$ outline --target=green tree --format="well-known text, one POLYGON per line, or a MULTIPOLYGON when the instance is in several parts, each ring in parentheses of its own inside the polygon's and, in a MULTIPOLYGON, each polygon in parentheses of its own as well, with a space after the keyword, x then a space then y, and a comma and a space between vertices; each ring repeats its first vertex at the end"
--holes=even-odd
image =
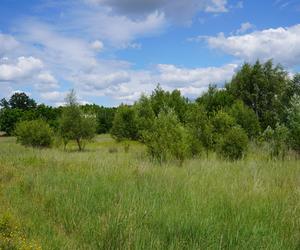
POLYGON ((148 131, 144 134, 144 140, 149 154, 152 158, 157 160, 161 163, 168 160, 174 159, 178 160, 181 165, 189 154, 189 148, 190 150, 189 142, 189 138, 187 130, 183 127, 173 110, 166 110, 168 111, 163 111, 155 118, 152 130, 148 131))
POLYGON ((254 138, 258 136, 260 132, 260 124, 258 119, 253 110, 248 107, 241 101, 236 101, 232 106, 229 111, 229 114, 233 117, 234 117, 236 122, 245 130, 249 138, 253 139, 254 138))
POLYGON ((18 122, 22 120, 22 117, 24 113, 22 110, 18 109, 12 109, 6 108, 0 110, 0 131, 4 131, 7 135, 12 135, 13 132, 17 123, 18 122))
POLYGON ((144 95, 142 95, 139 100, 135 103, 134 107, 136 111, 136 119, 137 123, 138 135, 140 140, 143 140, 143 134, 147 131, 151 130, 154 122, 155 116, 155 114, 152 108, 150 99, 144 95))
POLYGON ((234 100, 233 96, 225 89, 218 89, 216 85, 210 85, 207 92, 206 92, 196 100, 196 102, 203 106, 208 113, 208 114, 212 114, 222 109, 228 108, 229 107, 233 104, 234 100))
POLYGON ((288 128, 281 124, 277 123, 274 129, 269 126, 267 128, 262 135, 262 139, 267 143, 269 153, 272 159, 273 158, 279 158, 284 159, 286 155, 288 147, 288 144, 289 132, 288 128))
POLYGON ((66 107, 63 108, 61 117, 59 127, 60 134, 64 142, 65 147, 70 140, 75 140, 77 144, 79 151, 84 150, 85 142, 92 139, 95 135, 96 129, 96 123, 95 116, 90 114, 84 114, 80 108, 77 102, 76 94, 73 89, 66 97, 66 107))
POLYGON ((232 160, 232 161, 241 159, 244 156, 247 149, 248 143, 248 138, 246 133, 241 127, 237 126, 235 126, 226 131, 224 135, 222 136, 218 142, 218 146, 217 146, 219 154, 224 158, 227 159, 232 160))
POLYGON ((213 147, 213 128, 210 120, 208 116, 206 111, 203 106, 196 103, 192 103, 188 105, 186 113, 185 123, 190 135, 191 149, 192 154, 195 155, 201 153, 203 146, 206 150, 207 154, 213 147))
POLYGON ((115 115, 112 128, 111 131, 112 136, 118 141, 126 140, 127 139, 136 140, 138 137, 138 133, 137 120, 136 113, 134 108, 127 105, 126 105, 121 104, 118 108, 115 115))
POLYGON ((288 111, 288 122, 287 122, 290 133, 289 140, 291 147, 299 153, 300 153, 300 95, 295 95, 292 100, 291 104, 291 108, 288 111))
POLYGON ((230 83, 226 85, 226 87, 230 94, 236 98, 241 100, 249 107, 253 110, 259 119, 262 128, 264 129, 268 126, 275 127, 276 124, 284 119, 286 104, 284 101, 287 97, 290 87, 291 82, 286 71, 279 65, 274 66, 271 60, 263 64, 261 64, 258 60, 254 65, 244 64, 240 71, 235 75, 230 83))
POLYGON ((16 125, 15 134, 17 138, 17 141, 23 145, 27 146, 38 147, 49 147, 51 144, 53 140, 53 132, 49 125, 44 121, 42 120, 33 120, 31 121, 24 121, 20 122, 16 125))
POLYGON ((29 96, 22 92, 23 93, 16 93, 11 96, 8 102, 10 107, 10 108, 15 109, 27 110, 33 108, 35 108, 37 105, 35 101, 33 99, 29 98, 29 96))

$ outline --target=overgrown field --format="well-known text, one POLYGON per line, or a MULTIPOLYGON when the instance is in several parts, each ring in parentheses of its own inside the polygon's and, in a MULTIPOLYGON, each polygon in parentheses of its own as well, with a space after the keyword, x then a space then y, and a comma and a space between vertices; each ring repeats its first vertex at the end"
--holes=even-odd
POLYGON ((86 151, 78 152, 70 148, 66 151, 56 148, 38 150, 17 145, 14 138, 0 138, 0 234, 8 230, 10 224, 17 226, 19 232, 34 248, 39 245, 44 249, 300 249, 300 162, 291 157, 283 161, 270 161, 260 149, 252 148, 246 159, 233 163, 220 160, 214 155, 204 155, 200 158, 186 161, 181 168, 176 162, 163 165, 158 165, 149 161, 145 152, 145 148, 137 143, 131 143, 127 154, 124 146, 115 142, 108 136, 98 136, 92 144, 87 145, 86 151))

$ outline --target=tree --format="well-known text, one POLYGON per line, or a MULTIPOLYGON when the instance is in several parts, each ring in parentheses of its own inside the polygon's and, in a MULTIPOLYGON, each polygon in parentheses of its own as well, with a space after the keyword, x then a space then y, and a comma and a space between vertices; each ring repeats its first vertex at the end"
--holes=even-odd
POLYGON ((142 95, 139 100, 135 103, 134 108, 136 112, 136 117, 138 133, 139 140, 143 140, 143 134, 151 129, 153 125, 155 117, 155 114, 152 108, 150 99, 144 95, 142 95))
POLYGON ((189 154, 189 139, 187 131, 182 125, 173 110, 168 110, 166 111, 161 111, 154 121, 153 128, 144 134, 144 140, 149 154, 152 158, 157 160, 161 163, 172 159, 176 159, 182 164, 185 159, 189 154))
POLYGON ((127 105, 126 105, 121 104, 118 108, 114 118, 113 125, 111 131, 112 136, 118 141, 126 140, 127 139, 136 140, 138 137, 138 131, 136 115, 134 108, 127 105))
POLYGON ((206 149, 207 154, 212 149, 213 145, 213 136, 212 131, 213 127, 206 111, 203 106, 197 103, 189 104, 186 112, 185 123, 190 135, 191 147, 191 151, 194 156, 200 153, 203 147, 206 149))
POLYGON ((269 126, 267 128, 262 135, 263 140, 267 143, 268 143, 268 148, 271 158, 279 158, 284 159, 286 155, 288 147, 288 143, 289 133, 288 128, 281 124, 277 123, 274 129, 269 126))
POLYGON ((280 122, 284 119, 285 115, 286 102, 289 100, 284 101, 287 97, 290 87, 291 82, 286 71, 279 65, 274 66, 271 60, 263 64, 261 64, 258 60, 254 65, 244 64, 240 71, 235 75, 230 83, 226 85, 226 88, 234 98, 242 100, 245 104, 253 110, 259 119, 262 128, 264 129, 270 125, 271 127, 275 127, 276 123, 280 122))
POLYGON ((241 159, 244 155, 246 151, 248 144, 248 138, 246 133, 241 127, 237 126, 230 128, 218 142, 218 151, 222 157, 226 159, 233 160, 232 161, 241 159))
POLYGON ((207 92, 204 93, 201 97, 197 98, 196 102, 203 106, 208 113, 210 115, 222 109, 228 108, 229 107, 233 104, 234 100, 233 96, 225 89, 218 89, 216 85, 210 85, 207 92))
POLYGON ((76 94, 73 89, 66 97, 66 107, 63 108, 61 117, 59 127, 60 134, 64 142, 65 147, 70 140, 75 140, 77 144, 79 151, 84 150, 85 141, 90 140, 95 136, 96 129, 96 125, 95 116, 88 114, 84 114, 81 110, 77 102, 76 94))
POLYGON ((258 119, 253 110, 246 106, 243 102, 238 100, 232 106, 229 111, 229 114, 233 117, 234 117, 236 122, 245 130, 249 138, 253 139, 254 138, 258 136, 260 132, 260 124, 258 119))
POLYGON ((28 96, 24 93, 23 92, 21 93, 17 93, 13 94, 8 102, 10 107, 10 108, 15 109, 17 108, 23 110, 27 110, 33 108, 34 108, 37 106, 35 101, 28 96))
POLYGON ((291 104, 291 108, 288 111, 288 120, 287 125, 289 129, 290 133, 289 139, 291 147, 299 153, 300 153, 300 95, 295 95, 292 100, 291 104))
POLYGON ((12 135, 15 128, 16 123, 22 120, 23 112, 22 110, 18 109, 9 109, 5 108, 0 110, 0 131, 4 131, 7 135, 12 135))
POLYGON ((49 125, 44 121, 42 120, 33 120, 31 121, 23 121, 17 124, 15 132, 15 134, 17 137, 17 141, 23 145, 27 146, 38 147, 48 147, 52 144, 53 138, 53 132, 49 125))

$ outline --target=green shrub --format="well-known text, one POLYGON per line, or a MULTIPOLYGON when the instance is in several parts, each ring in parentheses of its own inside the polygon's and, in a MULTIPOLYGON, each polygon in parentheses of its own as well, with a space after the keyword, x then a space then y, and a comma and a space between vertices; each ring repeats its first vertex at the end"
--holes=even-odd
POLYGON ((237 126, 229 129, 221 139, 219 140, 218 145, 218 151, 223 158, 230 160, 237 160, 241 159, 244 155, 246 151, 248 144, 248 138, 246 132, 241 128, 237 126))
POLYGON ((148 152, 152 158, 157 160, 161 163, 172 159, 176 159, 182 164, 185 159, 189 154, 189 150, 190 148, 188 138, 189 138, 187 130, 182 126, 173 110, 169 110, 160 112, 157 118, 155 118, 153 126, 151 130, 144 133, 144 140, 148 150, 148 152))
POLYGON ((236 101, 232 106, 229 112, 231 116, 235 118, 236 122, 245 130, 248 136, 248 137, 252 139, 257 137, 259 135, 260 131, 260 124, 258 119, 256 115, 253 110, 248 107, 241 101, 236 101))
POLYGON ((47 147, 51 146, 53 139, 53 132, 49 125, 44 121, 42 120, 34 120, 32 121, 24 121, 20 122, 16 125, 15 134, 17 137, 17 141, 23 145, 27 146, 38 147, 47 147))
POLYGON ((291 103, 291 107, 288 111, 288 127, 290 131, 290 136, 289 141, 292 148, 299 153, 300 153, 300 95, 297 95, 293 97, 291 103))
POLYGON ((122 141, 128 139, 132 140, 136 140, 138 138, 138 134, 137 119, 135 110, 133 108, 126 105, 120 105, 115 115, 111 132, 112 137, 118 141, 122 141))
POLYGON ((264 132, 262 136, 263 141, 267 143, 267 150, 268 150, 271 157, 272 158, 279 158, 284 159, 286 155, 288 148, 287 144, 288 146, 289 131, 284 125, 276 124, 276 125, 275 129, 273 129, 269 126, 264 132))

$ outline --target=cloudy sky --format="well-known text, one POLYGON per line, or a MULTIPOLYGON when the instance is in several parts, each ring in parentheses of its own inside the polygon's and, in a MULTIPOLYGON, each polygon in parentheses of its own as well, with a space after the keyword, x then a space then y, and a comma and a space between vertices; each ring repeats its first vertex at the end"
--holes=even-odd
POLYGON ((107 106, 115 106, 122 102, 131 103, 139 97, 141 93, 150 93, 158 82, 167 90, 180 89, 185 96, 192 98, 198 96, 211 84, 223 85, 225 81, 229 80, 243 62, 252 62, 257 59, 264 60, 272 59, 280 63, 293 73, 300 70, 300 0, 177 0, 22 0, 0 0, 0 98, 9 96, 16 91, 24 91, 36 100, 52 105, 58 105, 63 102, 66 92, 74 87, 82 102, 95 103, 107 106))

